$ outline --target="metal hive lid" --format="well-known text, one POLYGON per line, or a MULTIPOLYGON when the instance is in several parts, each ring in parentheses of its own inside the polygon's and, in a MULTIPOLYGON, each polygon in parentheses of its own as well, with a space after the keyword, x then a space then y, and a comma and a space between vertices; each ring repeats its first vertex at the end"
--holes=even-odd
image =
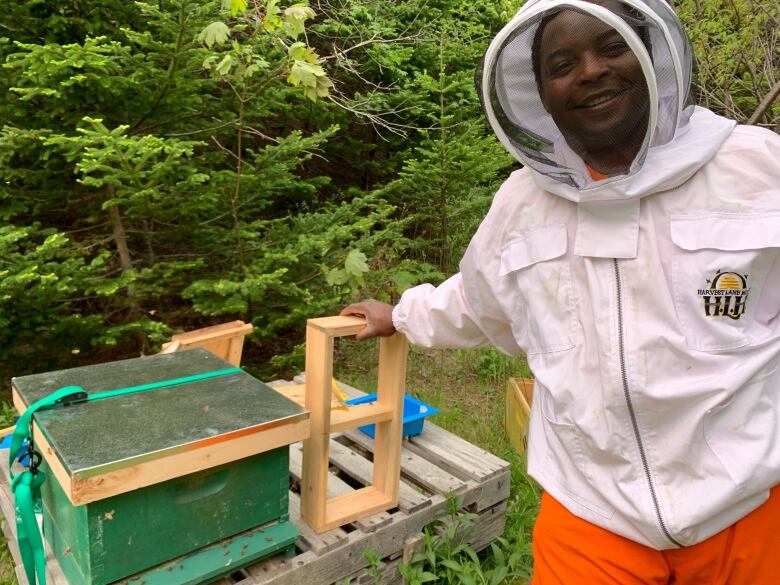
MULTIPOLYGON (((166 457, 179 452, 216 444, 249 434, 258 434, 258 452, 262 452, 262 431, 306 419, 309 412, 245 372, 233 375, 81 404, 65 408, 36 413, 34 417, 68 474, 88 477, 166 457)), ((25 404, 29 405, 63 386, 80 385, 90 394, 228 368, 232 365, 204 350, 183 351, 13 378, 13 386, 25 404)))

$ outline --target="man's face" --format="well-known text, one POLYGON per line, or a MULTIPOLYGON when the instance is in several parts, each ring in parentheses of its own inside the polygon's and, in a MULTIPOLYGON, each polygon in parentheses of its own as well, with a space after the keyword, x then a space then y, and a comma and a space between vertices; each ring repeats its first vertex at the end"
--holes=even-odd
MULTIPOLYGON (((544 107, 549 112, 567 140, 573 139, 586 150, 612 147, 619 149, 644 137, 647 124, 649 108, 648 88, 639 61, 618 32, 597 18, 572 10, 564 10, 548 22, 542 34, 539 52, 539 60, 541 84, 540 93, 544 107)), ((612 2, 597 2, 617 12, 612 2)))

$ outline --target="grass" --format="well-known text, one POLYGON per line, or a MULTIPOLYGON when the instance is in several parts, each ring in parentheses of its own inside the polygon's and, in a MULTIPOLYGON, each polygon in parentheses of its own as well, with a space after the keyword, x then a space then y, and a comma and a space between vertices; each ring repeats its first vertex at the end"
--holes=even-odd
MULTIPOLYGON (((539 488, 524 472, 525 460, 517 454, 509 443, 503 428, 504 394, 507 380, 510 376, 523 377, 531 376, 524 361, 507 357, 493 349, 465 350, 428 350, 411 347, 408 362, 408 393, 438 408, 441 412, 432 420, 438 425, 510 462, 511 466, 510 498, 508 503, 506 528, 503 537, 492 547, 474 557, 464 554, 459 557, 456 564, 462 566, 465 584, 472 575, 500 576, 500 567, 512 565, 507 577, 499 582, 511 585, 523 585, 530 577, 532 569, 530 546, 532 527, 538 510, 539 488)), ((337 339, 334 374, 339 380, 368 392, 375 391, 377 356, 376 343, 358 343, 348 338, 337 339)), ((0 585, 17 585, 12 559, 4 540, 0 537, 0 585)), ((14 423, 15 411, 9 404, 0 402, 0 428, 14 423)), ((432 537, 431 541, 441 550, 441 541, 432 537)), ((491 583, 490 579, 475 579, 475 583, 491 583)), ((456 562, 447 556, 447 563, 456 562)))

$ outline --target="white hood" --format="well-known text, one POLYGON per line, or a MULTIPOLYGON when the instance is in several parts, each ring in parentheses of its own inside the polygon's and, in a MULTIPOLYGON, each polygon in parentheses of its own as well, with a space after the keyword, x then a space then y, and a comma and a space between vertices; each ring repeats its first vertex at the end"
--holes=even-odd
POLYGON ((536 183, 545 190, 579 204, 579 221, 575 253, 585 256, 631 258, 636 256, 640 197, 677 187, 687 180, 714 155, 735 126, 734 122, 689 104, 692 64, 691 48, 680 21, 664 0, 621 0, 633 16, 619 15, 602 6, 579 0, 530 0, 492 41, 485 55, 484 66, 477 79, 481 99, 488 119, 498 138, 511 154, 531 169, 536 183), (569 145, 541 101, 532 62, 532 47, 539 24, 546 16, 566 8, 596 17, 618 32, 639 60, 647 85, 649 108, 647 130, 641 147, 627 173, 602 180, 594 180, 582 159, 569 145), (647 45, 639 35, 638 30, 643 32, 647 45))

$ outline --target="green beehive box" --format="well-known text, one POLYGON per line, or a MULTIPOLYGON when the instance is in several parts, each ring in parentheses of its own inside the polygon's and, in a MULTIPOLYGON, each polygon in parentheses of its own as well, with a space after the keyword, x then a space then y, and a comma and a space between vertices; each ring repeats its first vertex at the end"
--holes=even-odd
MULTIPOLYGON (((48 477, 42 488, 44 536, 71 585, 105 585, 141 572, 147 584, 199 583, 236 570, 241 565, 292 546, 298 534, 288 520, 289 454, 287 445, 308 436, 308 415, 302 408, 244 372, 36 413, 35 445, 45 458, 41 469, 48 477), (233 536, 237 539, 234 548, 223 542, 233 536), (166 565, 169 560, 185 555, 185 560, 166 565)), ((19 410, 63 386, 79 385, 90 394, 230 368, 230 364, 205 351, 194 350, 22 377, 13 379, 14 400, 19 410)))

